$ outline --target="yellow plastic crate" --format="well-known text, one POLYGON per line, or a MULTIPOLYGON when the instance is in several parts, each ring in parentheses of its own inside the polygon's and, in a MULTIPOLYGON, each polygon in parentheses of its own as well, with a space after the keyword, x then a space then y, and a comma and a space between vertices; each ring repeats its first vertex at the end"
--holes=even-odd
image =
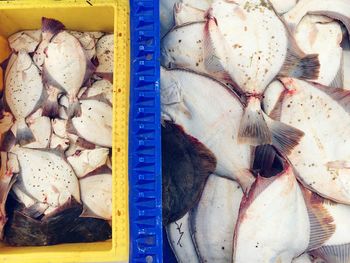
POLYGON ((89 243, 67 244, 43 247, 12 247, 0 243, 0 262, 12 263, 47 263, 56 262, 60 263, 69 262, 106 262, 127 261, 129 252, 128 188, 128 124, 129 102, 129 78, 130 72, 129 49, 129 0, 20 0, 16 1, 0 1, 0 35, 5 38, 0 38, 0 59, 6 57, 9 51, 4 42, 8 36, 20 30, 40 28, 42 16, 60 20, 68 29, 84 31, 101 31, 114 32, 115 38, 115 49, 113 115, 113 155, 112 159, 113 167, 113 207, 112 240, 103 242, 89 243))

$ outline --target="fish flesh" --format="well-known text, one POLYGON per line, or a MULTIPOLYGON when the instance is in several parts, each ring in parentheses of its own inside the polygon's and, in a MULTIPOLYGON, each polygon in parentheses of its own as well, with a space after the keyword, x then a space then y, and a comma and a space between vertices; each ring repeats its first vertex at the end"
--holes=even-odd
POLYGON ((318 78, 311 80, 313 81, 328 86, 332 85, 333 87, 342 88, 343 86, 342 72, 338 72, 342 69, 342 62, 343 52, 341 46, 342 38, 343 34, 339 23, 325 16, 311 15, 305 15, 297 27, 295 35, 296 40, 301 49, 307 54, 317 54, 320 62, 320 70, 318 78))
POLYGON ((350 203, 350 196, 349 189, 350 185, 348 164, 347 160, 350 158, 348 128, 350 121, 348 110, 348 91, 340 89, 331 89, 328 87, 311 83, 301 80, 289 78, 283 78, 282 81, 286 89, 276 105, 276 111, 279 112, 280 120, 301 130, 305 133, 299 144, 287 155, 296 170, 296 174, 305 186, 325 197, 338 202, 348 204, 350 203))
POLYGON ((222 263, 231 262, 233 250, 233 236, 240 205, 243 195, 241 187, 234 181, 219 177, 215 175, 210 175, 207 181, 201 197, 196 207, 190 212, 191 232, 200 258, 200 262, 213 262, 222 263))
POLYGON ((180 126, 169 122, 164 122, 162 128, 162 187, 163 194, 162 205, 162 217, 164 226, 179 220, 191 209, 195 206, 199 199, 209 176, 215 170, 216 164, 216 160, 212 153, 201 143, 191 136, 187 134, 180 126))
POLYGON ((48 147, 50 143, 52 133, 51 126, 51 122, 49 117, 44 116, 40 116, 34 117, 35 116, 30 116, 27 121, 35 139, 36 140, 32 142, 23 146, 23 147, 32 148, 48 148, 48 147))
MULTIPOLYGON (((318 55, 306 55, 302 53, 289 34, 284 24, 276 14, 269 2, 257 0, 246 0, 237 2, 219 1, 213 3, 207 17, 205 28, 205 62, 207 70, 226 72, 246 96, 247 102, 240 124, 238 139, 239 143, 246 143, 254 146, 264 144, 271 144, 273 140, 272 132, 267 123, 273 121, 262 112, 260 102, 261 95, 270 82, 278 75, 291 75, 306 79, 313 79, 318 76, 319 66, 318 55), (231 28, 236 28, 233 34, 231 28)), ((283 138, 287 134, 294 132, 295 137, 302 137, 302 133, 290 127, 290 131, 278 135, 283 138)))
POLYGON ((26 122, 26 118, 37 109, 44 104, 44 86, 38 69, 33 62, 30 56, 25 51, 21 51, 17 55, 13 54, 14 59, 12 64, 9 64, 10 68, 7 69, 7 73, 5 81, 5 100, 12 113, 15 118, 16 132, 16 140, 20 145, 24 145, 34 141, 35 138, 32 132, 29 128, 26 122))
POLYGON ((76 96, 83 85, 91 75, 95 68, 88 60, 81 44, 77 39, 66 31, 61 31, 52 38, 47 47, 45 53, 46 55, 43 66, 43 78, 45 83, 48 87, 49 96, 49 100, 52 106, 49 113, 50 117, 54 117, 58 116, 58 106, 57 97, 59 92, 67 94, 69 101, 68 116, 80 115, 80 106, 76 96))
POLYGON ((192 239, 192 235, 190 231, 190 222, 189 213, 186 213, 183 217, 170 224, 166 226, 166 231, 168 240, 171 247, 176 257, 178 263, 200 263, 196 250, 195 246, 192 239))
POLYGON ((69 148, 70 144, 70 143, 69 139, 65 138, 62 138, 53 133, 51 136, 50 145, 49 145, 51 149, 57 149, 64 152, 65 151, 69 148))
POLYGON ((350 29, 350 2, 346 0, 299 0, 297 4, 290 11, 283 15, 283 19, 287 24, 290 30, 294 33, 298 25, 304 16, 308 14, 320 15, 324 15, 340 21, 341 21, 346 28, 349 33, 350 29))
POLYGON ((249 145, 237 143, 237 138, 239 123, 243 113, 243 106, 238 97, 225 86, 214 80, 204 76, 183 70, 166 70, 161 67, 161 109, 162 119, 178 125, 183 129, 185 133, 196 139, 215 155, 217 162, 214 173, 220 176, 237 180, 241 185, 243 189, 248 189, 255 179, 250 170, 251 159, 253 154, 249 145), (213 105, 209 109, 208 105, 213 105))
POLYGON ((80 100, 81 112, 81 116, 76 116, 69 120, 67 124, 67 131, 71 133, 75 134, 91 143, 104 147, 112 148, 112 107, 106 103, 102 101, 90 99, 80 100))
POLYGON ((41 37, 41 41, 37 47, 33 55, 33 61, 41 71, 43 69, 43 65, 45 58, 45 51, 47 47, 53 36, 60 32, 60 31, 64 30, 65 26, 59 21, 54 19, 51 19, 44 17, 42 19, 41 37))
POLYGON ((113 78, 114 56, 114 35, 112 34, 107 34, 100 38, 96 45, 96 52, 98 63, 98 65, 96 69, 96 74, 101 77, 113 82, 113 78))
POLYGON ((81 199, 84 205, 84 210, 81 216, 89 217, 93 217, 100 218, 108 220, 112 220, 112 176, 111 172, 109 173, 94 174, 86 177, 79 180, 81 192, 81 199))
POLYGON ((112 106, 113 96, 113 84, 107 80, 103 79, 95 82, 88 88, 86 90, 82 95, 80 98, 89 98, 100 95, 106 96, 105 97, 110 103, 112 106))
POLYGON ((92 172, 97 169, 106 164, 109 153, 109 149, 107 148, 96 148, 98 149, 88 150, 83 150, 74 154, 74 155, 70 156, 67 158, 68 162, 69 162, 74 170, 77 177, 81 178, 92 172))
POLYGON ((262 153, 258 155, 259 171, 258 175, 248 195, 244 196, 240 206, 239 215, 235 230, 234 243, 233 262, 237 263, 256 262, 274 262, 289 263, 294 258, 305 252, 309 244, 312 240, 308 212, 303 196, 303 194, 295 177, 291 166, 269 146, 261 147, 262 153))
POLYGON ((37 200, 38 202, 46 204, 53 207, 58 208, 72 198, 73 198, 78 202, 80 202, 79 182, 72 168, 64 158, 58 153, 53 150, 29 149, 16 146, 11 149, 11 153, 16 154, 21 169, 17 181, 20 185, 23 191, 37 200))
POLYGON ((13 51, 18 52, 21 50, 23 50, 28 53, 32 53, 34 52, 41 41, 41 30, 24 30, 26 31, 21 31, 14 34, 9 37, 8 40, 10 47, 13 51))

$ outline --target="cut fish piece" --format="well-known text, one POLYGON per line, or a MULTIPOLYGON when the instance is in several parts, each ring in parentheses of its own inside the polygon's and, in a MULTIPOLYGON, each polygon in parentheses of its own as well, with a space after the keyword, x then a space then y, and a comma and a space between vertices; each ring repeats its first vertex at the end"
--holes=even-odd
POLYGON ((69 139, 65 138, 62 138, 53 133, 51 137, 50 146, 51 149, 57 149, 61 151, 64 151, 68 149, 70 145, 70 143, 69 139))
POLYGON ((91 100, 88 99, 80 101, 81 107, 81 117, 74 117, 68 122, 67 127, 68 132, 73 133, 77 135, 94 144, 102 146, 112 148, 112 107, 106 103, 96 100, 91 100))
POLYGON ((268 86, 264 92, 263 100, 262 103, 262 107, 265 113, 275 120, 279 120, 280 118, 280 114, 276 108, 275 107, 278 102, 279 101, 281 96, 283 96, 283 91, 284 93, 285 89, 283 85, 280 81, 276 80, 277 81, 274 81, 268 86))
POLYGON ((191 232, 194 239, 201 262, 213 262, 222 263, 231 262, 233 250, 233 236, 240 205, 243 194, 241 187, 234 181, 219 177, 211 174, 207 181, 200 200, 198 204, 190 214, 191 226, 191 232))
POLYGON ((90 60, 96 56, 96 46, 95 48, 96 41, 93 35, 89 32, 67 31, 70 33, 70 34, 77 38, 83 47, 86 53, 88 59, 90 59, 90 60))
POLYGON ((24 30, 26 31, 21 31, 14 34, 9 37, 8 40, 10 46, 13 51, 18 52, 21 50, 27 51, 25 52, 30 53, 34 52, 41 41, 41 30, 24 30))
POLYGON ((249 187, 255 179, 250 172, 250 167, 252 155, 251 146, 244 144, 238 144, 237 139, 239 123, 243 113, 243 107, 238 97, 225 86, 214 80, 207 77, 182 70, 166 70, 161 67, 161 106, 163 120, 168 120, 182 127, 185 133, 195 138, 214 154, 217 161, 217 165, 214 173, 220 176, 238 180, 244 190, 249 187))
POLYGON ((187 212, 182 218, 166 226, 167 236, 170 245, 177 259, 177 263, 200 263, 196 250, 195 246, 192 240, 192 236, 190 230, 189 214, 187 212))
POLYGON ((51 120, 52 128, 54 133, 58 136, 62 138, 68 138, 68 134, 66 130, 67 120, 57 119, 58 118, 51 120))
POLYGON ((81 98, 90 98, 99 95, 103 95, 112 105, 113 97, 113 84, 107 80, 103 79, 95 82, 85 91, 81 98))
POLYGON ((302 192, 290 166, 284 161, 277 161, 278 165, 283 169, 281 173, 279 169, 274 171, 275 167, 276 157, 268 155, 265 160, 261 155, 259 157, 264 160, 260 170, 259 174, 248 195, 243 198, 240 209, 239 216, 235 231, 233 260, 235 263, 260 262, 276 262, 287 263, 304 252, 307 248, 309 242, 310 228, 307 208, 305 204, 302 192))
POLYGON ((103 173, 89 176, 85 178, 79 179, 81 191, 81 198, 85 208, 82 216, 89 217, 93 217, 102 218, 108 220, 112 218, 112 173, 103 173))
POLYGON ((206 10, 196 8, 184 3, 180 2, 177 2, 174 7, 174 11, 175 25, 178 26, 184 24, 193 22, 204 21, 205 13, 206 10))
MULTIPOLYGON (((328 17, 312 15, 306 15, 301 21, 297 28, 295 35, 296 40, 301 49, 307 54, 319 54, 320 70, 318 78, 312 80, 314 81, 327 86, 332 84, 342 66, 342 49, 340 45, 342 41, 342 32, 340 24, 335 21, 329 19, 325 20, 328 17)), ((337 88, 342 88, 343 79, 340 79, 337 88)))
POLYGON ((160 16, 160 37, 163 37, 174 25, 174 19, 173 10, 175 3, 179 2, 177 1, 179 0, 162 0, 159 2, 160 16))
POLYGON ((16 126, 16 140, 20 145, 24 145, 34 141, 35 139, 34 135, 27 125, 25 120, 30 114, 43 105, 44 99, 43 93, 44 89, 40 73, 38 69, 33 62, 30 56, 25 51, 20 51, 17 55, 13 54, 14 58, 13 62, 7 70, 5 93, 6 102, 16 120, 15 124, 16 126))
POLYGON ((50 141, 52 133, 51 124, 50 118, 49 118, 45 116, 35 116, 31 115, 33 116, 28 117, 27 121, 32 132, 35 138, 35 141, 31 143, 24 145, 24 147, 31 148, 48 148, 50 141))
POLYGON ((80 152, 78 152, 73 155, 68 157, 67 159, 68 161, 72 166, 77 176, 77 177, 81 178, 100 167, 106 164, 108 158, 109 150, 110 149, 104 148, 96 148, 98 149, 88 150, 84 150, 80 152))
POLYGON ((347 91, 340 89, 331 89, 327 87, 310 83, 300 80, 288 78, 282 79, 287 91, 278 106, 281 111, 281 121, 293 126, 303 131, 305 135, 300 142, 287 156, 296 170, 296 174, 305 186, 325 197, 341 203, 350 204, 350 171, 345 163, 350 157, 350 142, 347 128, 350 124, 348 105, 348 101, 349 95, 347 91))
POLYGON ((270 0, 270 1, 277 13, 282 14, 286 13, 287 12, 293 8, 296 5, 297 1, 298 0, 270 0))
POLYGON ((80 202, 79 182, 73 170, 70 166, 58 153, 53 150, 40 150, 23 148, 16 146, 10 151, 17 156, 21 169, 19 174, 18 181, 25 193, 33 197, 38 201, 57 208, 61 206, 73 197, 76 201, 80 202))
POLYGON ((344 50, 343 53, 343 66, 344 72, 343 77, 344 75, 344 89, 350 90, 350 50, 344 50))

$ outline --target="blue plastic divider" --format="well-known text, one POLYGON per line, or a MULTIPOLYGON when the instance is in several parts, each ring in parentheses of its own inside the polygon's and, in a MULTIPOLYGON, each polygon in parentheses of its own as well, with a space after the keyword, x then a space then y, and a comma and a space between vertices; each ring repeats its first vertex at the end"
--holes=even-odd
POLYGON ((162 198, 161 163, 161 149, 160 94, 159 83, 160 67, 159 56, 160 51, 159 28, 159 0, 130 0, 131 52, 130 106, 129 131, 129 198, 130 220, 130 262, 136 262, 159 263, 163 262, 162 257, 162 198))

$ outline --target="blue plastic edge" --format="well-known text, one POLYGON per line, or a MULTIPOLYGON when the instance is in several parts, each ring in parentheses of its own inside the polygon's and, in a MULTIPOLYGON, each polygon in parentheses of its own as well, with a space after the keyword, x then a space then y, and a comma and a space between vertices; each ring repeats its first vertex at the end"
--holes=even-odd
POLYGON ((130 35, 131 45, 130 104, 129 129, 129 197, 130 231, 130 262, 136 262, 159 263, 163 262, 162 239, 162 189, 161 166, 161 133, 160 110, 160 65, 159 58, 160 54, 159 23, 159 0, 130 0, 130 35))

